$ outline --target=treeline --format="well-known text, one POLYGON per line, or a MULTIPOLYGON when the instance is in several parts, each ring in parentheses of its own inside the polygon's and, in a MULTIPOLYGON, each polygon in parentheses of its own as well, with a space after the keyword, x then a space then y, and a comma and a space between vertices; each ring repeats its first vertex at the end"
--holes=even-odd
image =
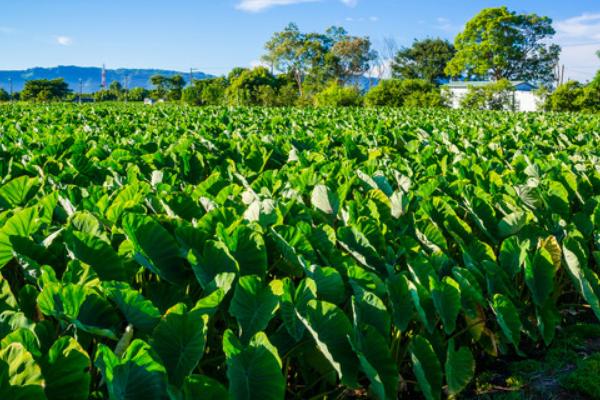
MULTIPOLYGON (((280 32, 276 32, 266 44, 261 66, 253 68, 235 68, 226 76, 188 82, 181 76, 166 77, 158 75, 151 78, 153 90, 124 88, 117 82, 112 82, 108 88, 86 96, 84 100, 105 101, 142 101, 147 98, 169 101, 178 101, 197 106, 221 105, 242 106, 354 106, 445 107, 451 103, 450 94, 443 85, 451 80, 492 81, 488 85, 471 87, 460 103, 463 108, 502 110, 511 108, 513 101, 511 81, 526 81, 538 86, 541 108, 552 111, 600 111, 600 72, 592 82, 586 84, 570 81, 561 85, 555 73, 561 47, 550 42, 555 32, 550 18, 531 14, 520 14, 503 7, 485 9, 468 22, 452 43, 438 38, 416 39, 410 47, 397 48, 394 43, 388 41, 382 51, 375 51, 369 38, 350 35, 343 27, 331 27, 323 32, 303 32, 293 23, 280 32), (392 79, 381 79, 388 71, 392 79)), ((28 101, 79 100, 81 96, 70 91, 63 80, 28 81, 18 98, 28 101)), ((0 91, 0 101, 7 99, 6 91, 0 91)))

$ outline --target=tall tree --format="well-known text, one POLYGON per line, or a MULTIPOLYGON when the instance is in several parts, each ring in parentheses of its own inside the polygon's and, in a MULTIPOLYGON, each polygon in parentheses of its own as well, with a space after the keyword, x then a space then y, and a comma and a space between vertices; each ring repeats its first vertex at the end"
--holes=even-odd
POLYGON ((455 45, 457 52, 446 68, 446 73, 451 76, 462 76, 468 78, 491 78, 495 80, 505 79, 514 80, 528 80, 550 85, 553 79, 553 69, 558 61, 560 50, 560 46, 553 44, 548 44, 548 40, 555 34, 551 19, 533 14, 518 14, 509 10, 505 7, 485 9, 468 22, 464 30, 455 38, 455 45))
POLYGON ((345 36, 336 42, 330 51, 335 58, 336 73, 340 83, 344 84, 353 78, 361 76, 367 72, 371 66, 371 62, 377 58, 377 53, 371 47, 371 43, 368 37, 361 37, 345 36))
POLYGON ((45 79, 27 81, 21 94, 21 100, 43 101, 42 102, 48 101, 61 100, 65 98, 70 92, 68 85, 62 78, 49 80, 45 79))
POLYGON ((448 77, 445 71, 448 62, 455 56, 455 48, 449 41, 438 38, 428 38, 423 40, 415 40, 411 47, 404 47, 399 50, 395 57, 391 67, 393 77, 400 79, 422 79, 432 83, 438 83, 448 77))

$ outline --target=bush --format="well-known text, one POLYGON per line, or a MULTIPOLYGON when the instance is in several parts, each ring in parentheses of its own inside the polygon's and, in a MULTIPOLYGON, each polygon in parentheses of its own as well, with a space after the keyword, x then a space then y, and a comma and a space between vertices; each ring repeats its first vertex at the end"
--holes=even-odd
POLYGON ((27 81, 23 90, 21 93, 21 100, 28 101, 46 102, 49 101, 61 100, 65 99, 70 92, 68 85, 62 78, 50 80, 44 79, 27 81))
POLYGON ((185 88, 183 92, 182 100, 189 104, 201 106, 214 105, 221 105, 225 103, 225 93, 228 86, 228 82, 226 78, 218 78, 195 80, 193 86, 185 88))
POLYGON ((511 83, 507 79, 503 79, 496 82, 488 84, 484 86, 469 86, 467 94, 461 99, 460 104, 461 108, 481 110, 512 110, 514 107, 514 89, 511 83))
POLYGON ((362 102, 362 97, 359 89, 355 86, 341 86, 334 82, 321 92, 316 94, 314 98, 314 105, 319 107, 328 106, 336 107, 359 106, 362 102))
POLYGON ((402 80, 392 79, 382 81, 368 92, 365 98, 366 105, 371 106, 411 107, 439 107, 445 105, 444 98, 434 84, 421 79, 410 79, 402 80))
POLYGON ((580 98, 583 97, 583 87, 578 81, 570 81, 558 86, 554 92, 548 96, 546 103, 544 108, 548 111, 578 111, 581 109, 580 98))
POLYGON ((8 92, 2 88, 0 88, 0 102, 10 101, 10 96, 8 92))

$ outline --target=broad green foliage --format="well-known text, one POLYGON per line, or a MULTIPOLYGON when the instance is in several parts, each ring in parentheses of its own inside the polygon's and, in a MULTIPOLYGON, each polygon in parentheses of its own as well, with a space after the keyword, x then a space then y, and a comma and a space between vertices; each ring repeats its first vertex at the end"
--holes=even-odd
POLYGON ((126 105, 77 106, 73 105, 27 106, 14 104, 0 108, 0 399, 77 399, 146 400, 333 398, 355 396, 380 399, 453 397, 472 392, 475 360, 493 364, 493 357, 526 353, 551 345, 566 319, 600 317, 600 175, 597 151, 600 145, 600 119, 594 115, 510 114, 487 112, 380 109, 240 109, 126 105))

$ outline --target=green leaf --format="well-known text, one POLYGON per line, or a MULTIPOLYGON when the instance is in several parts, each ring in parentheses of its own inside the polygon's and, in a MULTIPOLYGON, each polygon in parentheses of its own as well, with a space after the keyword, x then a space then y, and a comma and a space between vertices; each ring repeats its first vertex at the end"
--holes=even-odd
POLYGON ((300 341, 304 334, 305 328, 301 320, 299 319, 298 314, 305 314, 307 302, 317 298, 317 288, 315 282, 309 278, 304 279, 299 285, 296 290, 293 283, 289 278, 282 279, 282 287, 283 291, 280 297, 281 317, 288 332, 296 341, 300 341))
POLYGON ((162 360, 169 377, 169 381, 176 386, 181 386, 186 376, 193 372, 203 355, 207 331, 208 317, 197 310, 188 311, 186 306, 180 303, 168 310, 156 327, 153 332, 150 344, 162 360))
POLYGON ((240 225, 234 232, 231 238, 227 241, 227 245, 231 253, 239 265, 239 270, 241 275, 257 275, 262 278, 266 274, 268 265, 267 254, 264 240, 261 234, 247 225, 240 225))
POLYGON ((525 225, 527 221, 527 215, 523 212, 517 211, 505 216, 498 225, 497 231, 501 239, 517 234, 525 225))
POLYGON ((501 294, 495 294, 493 298, 492 307, 502 331, 509 341, 514 344, 514 345, 517 350, 520 342, 520 333, 522 325, 518 311, 512 302, 505 296, 501 294))
POLYGON ((188 261, 190 261, 194 273, 198 281, 203 288, 207 288, 218 274, 226 272, 238 273, 239 267, 236 261, 225 244, 219 241, 209 240, 205 242, 202 255, 198 254, 192 249, 188 255, 188 261))
POLYGON ((91 266, 101 280, 124 280, 126 277, 124 266, 122 260, 113 249, 109 243, 96 236, 82 232, 72 231, 67 230, 65 233, 65 243, 70 252, 79 260, 91 266))
POLYGON ((352 307, 354 319, 354 324, 359 327, 365 324, 373 327, 384 337, 388 337, 391 330, 391 323, 389 314, 382 300, 372 293, 364 290, 360 290, 359 294, 352 297, 352 307))
POLYGON ((257 276, 245 276, 240 278, 236 287, 234 293, 229 309, 229 313, 237 319, 241 333, 241 340, 245 343, 258 332, 264 330, 273 316, 278 304, 278 299, 273 290, 273 285, 277 284, 277 281, 272 281, 270 285, 264 285, 262 279, 257 276))
POLYGON ((337 214, 339 207, 339 199, 336 193, 328 188, 327 186, 320 184, 322 185, 316 185, 313 190, 311 196, 311 204, 317 209, 326 214, 335 216, 337 214))
POLYGON ((503 241, 500 248, 499 259, 500 265, 509 273, 511 277, 515 277, 520 272, 521 268, 525 261, 529 242, 521 243, 520 244, 517 236, 511 236, 503 241))
POLYGON ((227 372, 229 383, 229 393, 234 400, 280 400, 284 398, 285 392, 285 379, 281 370, 282 366, 276 349, 269 341, 266 335, 260 331, 250 341, 247 347, 243 347, 231 330, 226 330, 223 339, 223 350, 226 356, 227 372))
POLYGON ((167 395, 167 374, 158 357, 149 345, 140 339, 136 339, 130 345, 120 360, 106 345, 99 344, 96 353, 95 364, 100 370, 106 382, 111 400, 164 400, 167 395))
POLYGON ((369 326, 363 331, 356 331, 351 344, 358 357, 362 369, 369 379, 371 383, 371 389, 377 398, 384 400, 387 399, 396 399, 398 394, 398 372, 395 361, 384 337, 379 334, 375 329, 369 326))
POLYGON ((420 284, 409 281, 409 292, 413 301, 414 306, 421 321, 425 326, 428 332, 432 333, 435 328, 435 310, 431 294, 420 284))
POLYGON ((80 309, 86 297, 84 288, 71 284, 67 284, 63 286, 57 283, 47 282, 37 300, 38 306, 43 314, 60 319, 65 319, 69 321, 75 320, 79 314, 80 309))
POLYGON ((88 355, 83 349, 77 341, 70 337, 60 337, 52 346, 41 362, 42 371, 46 382, 45 393, 49 400, 84 400, 88 399, 89 395, 91 376, 89 372, 91 365, 88 355))
POLYGON ((555 268, 553 264, 553 260, 551 255, 545 248, 539 248, 536 252, 532 261, 526 260, 525 267, 525 281, 528 287, 531 292, 534 303, 541 308, 546 303, 552 292, 554 287, 555 268))
POLYGON ((432 278, 431 277, 430 282, 432 289, 431 293, 434 305, 442 320, 446 334, 450 334, 455 331, 456 321, 461 309, 461 295, 458 283, 450 277, 446 277, 440 282, 432 278))
POLYGON ((357 386, 357 359, 351 347, 348 339, 352 333, 352 327, 350 322, 342 310, 333 304, 322 301, 314 300, 310 300, 307 305, 306 314, 299 317, 315 341, 319 350, 335 370, 343 383, 348 386, 353 387, 357 386))
POLYGON ((102 287, 107 291, 109 299, 115 303, 127 321, 138 329, 147 332, 151 331, 159 321, 161 316, 160 311, 155 307, 151 301, 146 299, 137 291, 133 289, 127 284, 123 282, 103 282, 102 287))
POLYGON ((0 269, 6 265, 13 257, 13 246, 11 241, 11 237, 23 237, 27 238, 36 232, 40 226, 40 221, 37 208, 31 207, 16 212, 6 221, 0 230, 0 269))
POLYGON ((33 197, 38 189, 38 178, 31 178, 27 176, 20 176, 6 183, 0 187, 0 206, 4 208, 12 208, 25 205, 29 199, 33 197))
POLYGON ((435 400, 440 399, 441 394, 442 376, 442 369, 438 358, 434 351, 432 346, 428 340, 421 336, 417 335, 412 340, 409 349, 413 366, 413 370, 423 394, 427 400, 435 400))
POLYGON ((584 251, 575 239, 568 237, 563 242, 563 256, 570 276, 576 288, 588 303, 591 307, 595 314, 596 318, 600 320, 600 294, 598 288, 599 277, 591 270, 587 266, 584 255, 584 251))
POLYGON ((186 377, 182 389, 182 395, 181 400, 196 400, 200 399, 213 400, 229 400, 229 395, 227 389, 219 382, 209 377, 200 375, 191 375, 186 377))
POLYGON ((454 341, 452 338, 448 344, 446 364, 445 365, 446 378, 448 385, 448 391, 450 395, 457 395, 467 386, 473 377, 475 372, 475 360, 470 350, 466 347, 462 347, 458 350, 455 350, 454 341))
POLYGON ((397 274, 389 277, 386 283, 390 305, 392 319, 395 326, 402 332, 406 331, 409 323, 412 320, 414 312, 411 296, 408 285, 408 279, 402 274, 397 274))
POLYGON ((46 400, 43 389, 45 383, 43 379, 40 367, 36 363, 31 355, 21 343, 12 343, 0 351, 0 398, 14 400, 46 400))
POLYGON ((143 266, 167 281, 173 283, 181 283, 185 282, 186 276, 186 272, 184 268, 183 261, 180 257, 180 250, 175 240, 164 227, 150 217, 137 214, 127 214, 123 219, 123 227, 130 241, 133 243, 135 251, 135 259, 143 266))

